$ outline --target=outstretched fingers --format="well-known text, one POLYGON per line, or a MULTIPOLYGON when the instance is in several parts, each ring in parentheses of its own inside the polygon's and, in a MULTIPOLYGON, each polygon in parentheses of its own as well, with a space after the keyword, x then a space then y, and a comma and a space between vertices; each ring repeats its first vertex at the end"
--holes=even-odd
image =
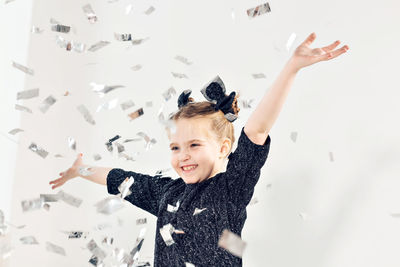
POLYGON ((310 46, 312 42, 316 39, 316 35, 313 31, 313 33, 311 33, 301 45, 310 46))
POLYGON ((346 52, 349 48, 346 44, 345 46, 342 46, 342 47, 331 52, 326 53, 328 54, 323 55, 321 60, 329 60, 334 58, 346 52))

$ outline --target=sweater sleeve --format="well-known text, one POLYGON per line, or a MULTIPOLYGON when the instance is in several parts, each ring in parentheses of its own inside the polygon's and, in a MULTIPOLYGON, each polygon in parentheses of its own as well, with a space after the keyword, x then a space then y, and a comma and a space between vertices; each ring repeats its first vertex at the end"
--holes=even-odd
POLYGON ((173 179, 168 177, 153 176, 134 172, 130 171, 126 171, 117 168, 110 171, 107 176, 107 187, 108 193, 112 194, 116 194, 120 193, 118 189, 119 185, 128 177, 134 177, 134 182, 130 188, 131 194, 124 199, 128 201, 134 205, 157 216, 158 212, 159 203, 162 195, 164 186, 173 179))
POLYGON ((263 145, 259 145, 252 142, 248 137, 244 131, 244 127, 243 127, 239 138, 237 147, 234 152, 229 155, 229 160, 226 171, 227 175, 227 184, 230 197, 235 204, 246 207, 250 201, 254 192, 254 188, 259 179, 261 169, 265 163, 268 156, 271 139, 269 135, 263 145))

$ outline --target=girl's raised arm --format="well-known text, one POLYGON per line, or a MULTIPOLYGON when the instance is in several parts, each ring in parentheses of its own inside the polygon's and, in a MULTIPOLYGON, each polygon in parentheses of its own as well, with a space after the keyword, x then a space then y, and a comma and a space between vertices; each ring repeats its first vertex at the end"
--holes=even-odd
POLYGON ((318 62, 332 59, 340 55, 349 49, 348 45, 343 46, 339 49, 333 50, 339 45, 340 41, 336 41, 329 45, 321 48, 315 48, 313 49, 309 47, 316 37, 315 33, 311 33, 302 44, 297 47, 292 56, 288 61, 270 88, 265 94, 247 121, 244 130, 251 141, 257 144, 263 145, 271 129, 279 114, 296 75, 300 69, 318 62))
POLYGON ((76 177, 81 177, 91 181, 99 184, 106 185, 107 183, 107 177, 108 173, 112 170, 112 168, 102 167, 91 167, 83 164, 82 159, 83 154, 81 152, 77 157, 73 164, 70 168, 63 172, 58 175, 62 176, 48 183, 53 185, 52 189, 62 186, 66 182, 76 177))

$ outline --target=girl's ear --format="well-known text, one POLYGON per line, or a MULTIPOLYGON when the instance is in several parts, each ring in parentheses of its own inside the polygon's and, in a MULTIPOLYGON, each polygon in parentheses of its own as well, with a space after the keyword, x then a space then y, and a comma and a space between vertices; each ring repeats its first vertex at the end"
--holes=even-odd
POLYGON ((220 158, 225 158, 227 157, 230 150, 232 143, 231 145, 231 140, 229 138, 225 138, 222 143, 220 150, 220 154, 221 154, 220 158))

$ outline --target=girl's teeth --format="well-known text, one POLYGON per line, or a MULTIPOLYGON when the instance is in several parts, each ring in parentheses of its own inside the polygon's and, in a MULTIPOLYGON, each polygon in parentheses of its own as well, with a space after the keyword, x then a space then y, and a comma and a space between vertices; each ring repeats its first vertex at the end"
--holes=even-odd
POLYGON ((188 171, 188 170, 192 170, 192 169, 196 168, 196 166, 192 166, 190 167, 183 167, 183 170, 188 171))

